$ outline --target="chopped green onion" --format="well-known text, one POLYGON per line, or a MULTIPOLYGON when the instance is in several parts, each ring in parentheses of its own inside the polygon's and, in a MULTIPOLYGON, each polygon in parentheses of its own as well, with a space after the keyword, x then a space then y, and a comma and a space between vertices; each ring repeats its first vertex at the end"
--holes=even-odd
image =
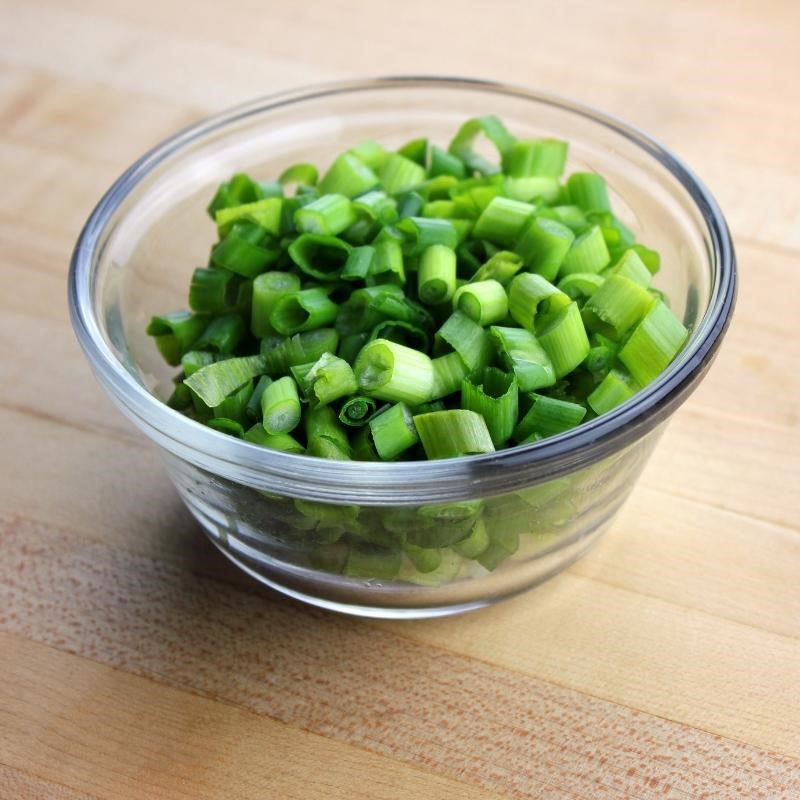
POLYGON ((340 306, 336 322, 337 331, 343 336, 369 330, 389 317, 384 311, 388 308, 395 312, 397 308, 406 309, 406 300, 402 287, 389 283, 376 286, 366 287, 353 292, 348 300, 340 306))
POLYGON ((660 270, 660 256, 658 252, 651 249, 642 244, 634 244, 629 249, 636 252, 652 276, 660 270))
POLYGON ((556 377, 553 365, 547 353, 540 344, 535 335, 526 329, 492 326, 490 332, 504 366, 515 374, 520 391, 526 392, 554 385, 556 381, 556 377))
POLYGON ((378 184, 378 178, 369 166, 352 153, 344 153, 336 158, 327 172, 319 182, 319 190, 321 196, 329 193, 340 194, 350 198, 360 195, 373 188, 378 184))
POLYGON ((246 383, 223 399, 221 403, 213 408, 213 417, 217 419, 228 419, 236 422, 240 424, 245 422, 246 412, 246 408, 253 392, 253 385, 252 380, 248 380, 246 383))
POLYGON ((431 149, 431 164, 429 172, 431 177, 443 175, 449 175, 461 179, 466 177, 466 168, 464 162, 456 156, 434 145, 431 149))
POLYGON ((304 416, 305 430, 309 454, 336 460, 350 460, 350 445, 346 431, 339 421, 336 412, 329 406, 316 406, 308 409, 304 416))
POLYGON ((590 347, 579 309, 576 303, 572 302, 560 311, 545 328, 538 331, 538 340, 541 346, 546 352, 554 369, 556 378, 562 378, 582 363, 588 354, 590 347))
POLYGON ((404 551, 414 566, 415 569, 424 574, 432 572, 440 567, 442 560, 442 551, 438 548, 424 548, 408 543, 404 547, 404 551))
POLYGON ((276 299, 269 320, 271 325, 279 334, 288 335, 322 328, 335 321, 338 311, 338 306, 331 301, 326 290, 320 286, 314 288, 283 294, 276 299))
POLYGON ((397 201, 385 192, 381 190, 373 190, 354 199, 352 205, 355 211, 361 214, 373 222, 383 225, 392 224, 398 220, 397 201))
POLYGON ((388 238, 378 242, 374 246, 374 254, 371 261, 369 277, 380 283, 392 283, 400 285, 405 284, 405 274, 402 248, 398 241, 388 238))
POLYGON ((293 273, 273 271, 260 274, 253 280, 251 314, 251 331, 258 339, 275 334, 275 330, 269 320, 276 302, 282 295, 300 290, 301 282, 299 277, 293 273))
POLYGON ((215 212, 215 219, 220 238, 225 237, 237 222, 248 222, 253 223, 271 235, 276 236, 280 235, 283 199, 279 197, 270 197, 258 201, 220 209, 215 212))
POLYGON ((404 402, 412 406, 428 401, 434 386, 434 369, 430 358, 425 354, 388 340, 376 339, 366 344, 357 357, 354 368, 358 387, 363 394, 391 402, 404 402))
POLYGON ((428 459, 438 459, 495 452, 495 448, 483 417, 472 411, 459 409, 428 413, 414 416, 413 421, 428 459))
POLYGON ((509 299, 502 284, 495 280, 490 279, 473 283, 465 284, 457 289, 453 297, 453 303, 454 309, 461 311, 478 324, 484 326, 505 320, 509 310, 509 299))
POLYGON ((300 454, 305 454, 306 450, 296 439, 289 434, 268 434, 260 423, 254 425, 245 433, 243 438, 247 441, 267 448, 289 453, 300 454))
POLYGON ((210 216, 214 219, 216 212, 220 209, 244 204, 262 199, 265 195, 261 187, 246 174, 240 173, 235 175, 227 182, 221 184, 207 209, 210 216))
POLYGON ((435 305, 446 302, 452 298, 456 287, 456 254, 454 250, 444 245, 432 245, 425 250, 421 256, 418 273, 418 296, 421 302, 431 305, 435 305))
POLYGON ((388 193, 394 195, 408 191, 420 185, 426 179, 426 171, 424 167, 412 160, 396 153, 391 153, 380 169, 379 176, 382 187, 388 193))
POLYGON ((567 191, 571 202, 586 212, 603 211, 610 211, 610 206, 605 179, 597 173, 582 172, 584 173, 574 173, 567 179, 567 191))
POLYGON ((265 359, 260 355, 237 358, 231 358, 204 366, 185 379, 185 383, 207 406, 214 408, 224 401, 226 397, 236 391, 256 377, 265 373, 266 369, 265 359))
POLYGON ((313 365, 304 378, 309 386, 309 396, 315 398, 318 403, 325 405, 342 397, 352 394, 358 389, 353 371, 349 363, 330 353, 324 353, 313 365))
POLYGON ((193 311, 204 313, 217 313, 227 310, 236 304, 238 297, 239 278, 229 270, 209 268, 198 268, 193 271, 189 292, 189 304, 193 311))
POLYGON ((598 272, 607 266, 610 261, 610 255, 600 228, 594 225, 575 239, 572 244, 562 262, 559 274, 563 276, 577 272, 598 272))
POLYGON ((190 377, 201 368, 214 363, 218 360, 215 354, 205 351, 189 351, 181 357, 180 365, 185 378, 190 377))
POLYGON ((424 168, 427 162, 428 138, 416 138, 406 143, 397 150, 399 154, 415 162, 424 168))
POLYGON ((482 212, 475 224, 473 234, 476 238, 485 239, 505 247, 513 247, 536 209, 531 204, 496 195, 482 212))
POLYGON ((523 266, 522 257, 511 251, 501 250, 492 255, 485 263, 481 265, 471 277, 469 282, 479 282, 485 280, 495 280, 505 287, 523 266))
POLYGON ((344 267, 340 275, 341 279, 347 281, 365 281, 368 275, 375 253, 375 248, 367 245, 353 248, 350 252, 344 267))
POLYGON ((531 220, 526 226, 516 244, 516 251, 530 270, 541 275, 548 280, 554 280, 575 238, 574 233, 565 225, 555 220, 539 217, 531 220))
POLYGON ((294 214, 295 227, 299 232, 335 236, 349 227, 356 221, 357 216, 350 200, 342 194, 325 194, 307 205, 298 209, 294 214))
POLYGON ((627 367, 634 379, 639 385, 644 386, 654 380, 670 364, 682 347, 688 336, 687 330, 668 307, 662 301, 656 301, 653 307, 635 329, 626 343, 619 352, 619 359, 627 367))
POLYGON ((271 343, 266 339, 262 341, 261 352, 265 360, 267 374, 274 375, 284 374, 293 366, 316 361, 324 352, 336 352, 339 339, 336 330, 329 328, 322 328, 305 332, 271 343))
POLYGON ((647 290, 628 278, 615 274, 607 278, 604 283, 587 301, 583 307, 582 314, 584 324, 588 330, 601 334, 614 341, 618 340, 634 325, 641 320, 653 304, 654 300, 647 290))
POLYGON ((233 353, 245 335, 246 331, 245 323, 241 316, 234 314, 229 314, 214 318, 207 326, 201 335, 193 342, 193 349, 202 350, 208 350, 225 355, 233 353))
POLYGON ((234 223, 226 236, 212 249, 211 260, 215 266, 229 270, 246 278, 253 278, 278 259, 281 251, 275 246, 265 246, 268 235, 267 231, 259 225, 246 222, 234 223))
POLYGON ((369 420, 376 411, 377 407, 376 401, 372 398, 362 395, 356 395, 345 402, 339 410, 339 420, 344 424, 353 427, 359 427, 367 424, 369 420))
POLYGON ((559 178, 563 173, 567 157, 568 145, 566 141, 555 139, 538 139, 534 140, 516 140, 508 149, 503 158, 503 167, 505 172, 512 177, 521 178, 534 176, 541 177, 559 178))
POLYGON ((417 192, 411 191, 397 196, 397 211, 400 219, 416 216, 420 214, 425 202, 424 198, 417 192))
POLYGON ((405 451, 416 444, 419 440, 409 408, 405 403, 400 402, 372 417, 369 421, 369 427, 375 448, 381 460, 386 461, 393 460, 405 451))
POLYGON ((256 419, 260 418, 261 412, 261 396, 268 385, 272 382, 272 378, 267 375, 262 375, 258 380, 248 401, 245 410, 246 416, 252 419, 256 419))
POLYGON ((171 394, 167 400, 168 407, 180 411, 186 410, 192 406, 193 399, 190 390, 186 387, 184 383, 179 381, 175 385, 171 394))
POLYGON ((332 281, 337 280, 348 259, 351 249, 350 245, 337 237, 319 234, 303 233, 288 246, 289 255, 302 271, 316 279, 324 281, 332 281))
POLYGON ((605 274, 618 275, 629 279, 646 289, 650 287, 652 276, 649 270, 635 250, 630 249, 625 251, 616 264, 609 268, 605 274))
POLYGON ((587 402, 594 412, 599 415, 607 412, 631 398, 641 388, 626 371, 613 368, 587 398, 587 402))
POLYGON ((488 548, 490 541, 484 520, 479 517, 474 523, 468 536, 459 542, 454 543, 452 547, 455 552, 463 558, 472 559, 476 559, 488 548))
POLYGON ((516 276, 511 282, 508 294, 508 306, 511 316, 518 324, 532 332, 539 330, 549 322, 557 313, 571 302, 570 298, 539 274, 531 273, 523 273, 516 276))
MULTIPOLYGON (((420 351, 428 352, 430 339, 426 329, 418 325, 399 320, 384 320, 374 326, 367 340, 382 338, 408 346, 420 351)), ((366 343, 366 339, 362 344, 366 343)))
POLYGON ((359 544, 350 550, 343 573, 351 577, 372 579, 377 578, 389 580, 395 577, 401 568, 402 556, 400 551, 394 548, 388 548, 366 544, 359 544))
POLYGON ((464 162, 469 170, 478 172, 485 175, 490 175, 499 171, 499 167, 487 161, 473 149, 474 142, 483 133, 492 143, 496 147, 501 161, 505 154, 512 146, 514 139, 508 132, 503 124, 497 117, 490 115, 471 119, 463 124, 449 145, 448 151, 464 162))
POLYGON ((279 183, 283 185, 293 183, 308 186, 314 186, 318 180, 318 170, 313 164, 303 163, 299 163, 289 167, 281 173, 278 179, 279 183))
POLYGON ((461 407, 481 414, 485 421, 495 448, 502 447, 510 437, 517 421, 518 411, 518 387, 516 378, 513 372, 507 373, 489 366, 484 372, 483 383, 479 384, 467 379, 461 383, 461 407))
POLYGON ((556 202, 560 196, 561 187, 557 178, 549 177, 507 177, 504 183, 504 193, 512 199, 530 203, 537 200, 542 200, 547 203, 556 202))
POLYGON ((557 288, 573 300, 579 301, 581 303, 592 296, 604 283, 605 278, 595 273, 573 273, 561 279, 557 284, 557 288))
POLYGON ((244 438, 245 432, 243 426, 239 421, 232 419, 222 417, 210 419, 206 422, 207 426, 219 431, 240 439, 244 438))
POLYGON ((269 384, 264 391, 261 398, 262 422, 265 431, 269 434, 289 433, 299 424, 301 417, 301 408, 297 385, 290 376, 285 376, 269 384))
POLYGON ((442 245, 454 250, 458 244, 458 236, 453 220, 436 218, 414 217, 408 217, 398 222, 396 227, 404 237, 403 252, 410 256, 421 255, 425 250, 434 245, 442 245))
POLYGON ((152 317, 146 329, 147 334, 154 337, 159 351, 168 364, 175 366, 180 362, 182 356, 191 349, 195 342, 202 334, 207 324, 206 318, 191 313, 187 311, 177 311, 152 317))
POLYGON ((513 439, 518 442, 526 440, 533 434, 538 434, 542 437, 554 435, 570 430, 580 424, 586 415, 586 408, 578 404, 539 394, 533 394, 531 398, 533 402, 530 408, 513 431, 513 439))
POLYGON ((434 383, 430 397, 431 402, 456 393, 461 386, 462 382, 469 373, 469 368, 457 352, 454 352, 432 359, 432 363, 434 371, 434 383))
POLYGON ((389 156, 390 152, 384 146, 374 139, 368 139, 361 142, 350 150, 350 153, 358 158, 372 170, 379 170, 389 156))

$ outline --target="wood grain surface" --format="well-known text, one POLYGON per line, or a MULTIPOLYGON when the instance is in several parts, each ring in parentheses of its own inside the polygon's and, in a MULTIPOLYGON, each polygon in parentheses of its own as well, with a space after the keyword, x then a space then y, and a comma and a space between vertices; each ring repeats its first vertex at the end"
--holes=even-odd
POLYGON ((0 800, 98 800, 198 798, 414 798, 681 799, 800 798, 800 315, 800 6, 792 0, 561 2, 306 2, 294 4, 241 0, 236 3, 0 0, 0 305, 0 677, 0 800), (178 501, 153 448, 119 414, 95 384, 69 329, 64 284, 70 251, 85 218, 105 188, 137 155, 182 125, 250 97, 315 81, 387 73, 465 74, 527 84, 601 107, 649 131, 688 162, 719 199, 735 237, 741 278, 738 308, 724 348, 707 379, 673 420, 630 501, 599 546, 565 573, 528 595, 462 618, 414 623, 364 622, 306 608, 261 588, 221 560, 178 501))

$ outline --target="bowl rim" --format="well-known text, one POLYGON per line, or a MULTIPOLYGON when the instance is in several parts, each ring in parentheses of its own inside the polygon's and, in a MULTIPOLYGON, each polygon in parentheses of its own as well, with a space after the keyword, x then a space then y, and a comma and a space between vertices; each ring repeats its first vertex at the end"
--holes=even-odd
POLYGON ((153 147, 138 159, 112 184, 93 210, 79 236, 72 255, 68 280, 68 300, 74 332, 98 379, 126 413, 145 433, 171 452, 212 473, 265 490, 333 502, 372 505, 415 502, 441 502, 504 493, 552 479, 601 460, 641 438, 665 421, 689 396, 711 364, 730 321, 737 290, 736 259, 730 232, 716 200, 695 174, 677 156, 636 127, 582 103, 519 86, 475 78, 412 76, 380 77, 324 83, 267 95, 225 110, 185 128, 153 147), (94 280, 107 231, 121 205, 154 168, 186 146, 240 120, 310 100, 363 91, 428 88, 470 90, 519 98, 554 107, 597 123, 630 141, 669 171, 687 193, 705 223, 710 263, 715 267, 708 306, 682 353, 658 378, 622 405, 568 432, 533 443, 486 454, 442 460, 381 463, 334 461, 274 451, 218 432, 176 412, 148 391, 125 367, 106 342, 95 313, 94 280))

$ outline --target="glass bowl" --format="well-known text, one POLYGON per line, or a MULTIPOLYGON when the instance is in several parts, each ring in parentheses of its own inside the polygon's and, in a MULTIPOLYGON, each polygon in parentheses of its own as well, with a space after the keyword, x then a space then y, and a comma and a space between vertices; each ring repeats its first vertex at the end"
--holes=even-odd
POLYGON ((677 158, 639 131, 595 110, 526 89, 473 80, 430 78, 390 78, 331 84, 275 95, 236 108, 184 130, 147 153, 115 182, 90 216, 74 250, 69 281, 69 299, 75 332, 97 377, 123 412, 157 445, 180 496, 219 549, 246 572, 275 589, 318 606, 364 616, 406 618, 443 615, 477 608, 530 588, 565 568, 594 543, 626 499, 668 420, 704 376, 720 344, 735 302, 735 256, 726 222, 710 193, 677 158), (665 372, 630 401, 570 432, 533 444, 486 455, 429 462, 374 463, 330 461, 269 450, 223 434, 188 419, 164 405, 174 371, 164 364, 145 328, 151 315, 184 306, 192 268, 205 262, 215 233, 204 212, 217 184, 239 170, 269 180, 295 161, 327 164, 336 154, 369 137, 395 147, 417 135, 445 145, 466 118, 495 113, 518 138, 553 136, 570 141, 569 170, 594 169, 607 178, 615 212, 647 245, 660 251, 663 265, 655 280, 692 333, 683 351, 665 372))

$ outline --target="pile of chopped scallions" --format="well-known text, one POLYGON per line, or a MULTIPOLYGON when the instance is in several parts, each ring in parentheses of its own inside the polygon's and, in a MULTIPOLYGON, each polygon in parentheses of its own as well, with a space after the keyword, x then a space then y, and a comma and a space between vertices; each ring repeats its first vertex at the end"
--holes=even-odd
POLYGON ((219 233, 207 265, 194 270, 188 295, 190 309, 154 317, 147 328, 167 362, 182 369, 168 404, 209 427, 267 448, 331 459, 374 461, 437 459, 488 453, 565 432, 631 398, 665 369, 684 345, 688 333, 650 279, 659 267, 659 254, 640 243, 612 211, 604 178, 594 172, 573 172, 563 181, 568 143, 554 139, 514 139, 498 118, 487 116, 466 121, 445 150, 420 137, 394 151, 368 140, 339 155, 320 178, 313 164, 294 164, 275 181, 261 182, 239 173, 220 186, 208 209, 219 233), (474 149, 478 138, 487 138, 498 152, 495 164, 474 149))

